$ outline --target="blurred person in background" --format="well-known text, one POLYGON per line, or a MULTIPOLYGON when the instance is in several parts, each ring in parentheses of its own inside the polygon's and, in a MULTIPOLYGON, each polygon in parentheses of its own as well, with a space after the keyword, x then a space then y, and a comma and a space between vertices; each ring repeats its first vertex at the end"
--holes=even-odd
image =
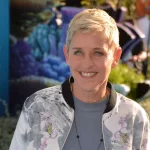
POLYGON ((135 21, 137 26, 138 26, 141 31, 145 34, 144 42, 145 42, 146 49, 147 49, 149 45, 148 46, 149 42, 150 30, 150 22, 149 18, 150 12, 150 0, 136 0, 136 21, 135 21))
POLYGON ((145 34, 145 38, 143 39, 144 43, 144 48, 137 56, 133 57, 131 61, 135 62, 139 65, 140 69, 142 65, 143 67, 143 71, 142 71, 145 76, 147 76, 147 71, 148 63, 147 65, 148 54, 150 43, 150 18, 149 20, 150 12, 150 0, 136 0, 136 18, 135 23, 140 30, 145 34))

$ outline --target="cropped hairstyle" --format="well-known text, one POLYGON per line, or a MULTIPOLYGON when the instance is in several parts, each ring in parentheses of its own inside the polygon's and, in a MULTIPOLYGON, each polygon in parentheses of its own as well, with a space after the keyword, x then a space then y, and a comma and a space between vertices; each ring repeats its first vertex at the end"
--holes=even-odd
POLYGON ((85 9, 85 10, 75 15, 73 19, 71 21, 68 28, 66 41, 66 45, 69 51, 69 49, 70 43, 74 34, 78 31, 85 33, 93 32, 97 32, 104 33, 108 42, 108 47, 111 48, 115 48, 119 47, 119 32, 115 20, 104 11, 100 9, 85 9))

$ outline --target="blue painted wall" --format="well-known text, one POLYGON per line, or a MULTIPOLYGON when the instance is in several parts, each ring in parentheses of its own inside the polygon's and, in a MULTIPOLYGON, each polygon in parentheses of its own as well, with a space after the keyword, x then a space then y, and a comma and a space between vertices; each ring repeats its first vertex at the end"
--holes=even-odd
MULTIPOLYGON (((8 93, 9 86, 8 82, 9 78, 9 0, 0 0, 0 99, 6 102, 8 102, 9 92, 8 93)), ((4 113, 4 109, 2 105, 2 103, 0 103, 0 115, 3 115, 4 113)))

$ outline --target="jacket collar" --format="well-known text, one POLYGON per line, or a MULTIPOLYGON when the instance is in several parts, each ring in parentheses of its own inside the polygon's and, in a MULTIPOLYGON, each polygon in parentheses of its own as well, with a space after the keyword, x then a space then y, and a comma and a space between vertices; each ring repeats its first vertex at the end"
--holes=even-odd
MULTIPOLYGON (((75 109, 73 98, 73 96, 71 90, 70 83, 73 83, 74 81, 73 77, 71 77, 67 79, 62 85, 62 93, 64 98, 67 103, 71 108, 75 109)), ((117 98, 117 94, 113 87, 112 86, 110 82, 109 83, 108 81, 107 86, 110 90, 110 94, 108 104, 107 102, 107 106, 104 112, 105 113, 106 113, 112 110, 115 106, 117 98)))

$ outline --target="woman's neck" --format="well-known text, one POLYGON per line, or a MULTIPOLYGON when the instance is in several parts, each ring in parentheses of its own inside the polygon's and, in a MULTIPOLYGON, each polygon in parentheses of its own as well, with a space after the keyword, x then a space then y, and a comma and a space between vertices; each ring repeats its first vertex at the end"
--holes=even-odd
POLYGON ((84 102, 91 103, 98 102, 102 101, 105 97, 109 95, 109 89, 105 88, 107 87, 105 85, 104 88, 100 87, 96 88, 91 91, 81 90, 77 89, 72 83, 71 87, 73 95, 79 99, 84 102))

